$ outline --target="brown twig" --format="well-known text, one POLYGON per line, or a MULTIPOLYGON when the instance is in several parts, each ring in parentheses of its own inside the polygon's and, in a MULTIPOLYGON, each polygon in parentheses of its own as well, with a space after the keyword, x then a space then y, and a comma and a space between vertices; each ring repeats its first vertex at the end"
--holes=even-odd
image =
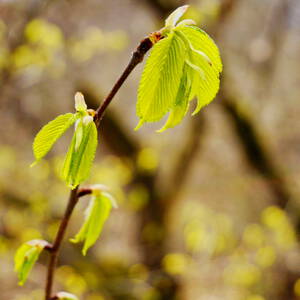
POLYGON ((90 188, 80 188, 79 190, 78 188, 77 196, 78 198, 82 197, 86 195, 88 195, 92 193, 92 189, 90 188))
MULTIPOLYGON (((50 253, 50 259, 48 267, 47 277, 45 291, 45 300, 56 299, 51 296, 54 278, 54 274, 58 258, 59 252, 67 227, 72 213, 77 202, 79 198, 83 196, 92 193, 90 189, 79 189, 79 185, 75 189, 70 192, 69 200, 64 216, 61 221, 61 223, 54 242, 53 246, 47 249, 50 253)), ((95 115, 94 120, 96 124, 97 128, 99 128, 100 122, 103 116, 105 111, 115 95, 133 70, 143 59, 145 54, 150 50, 153 44, 149 36, 141 41, 137 49, 133 52, 132 57, 128 65, 108 95, 103 102, 98 108, 95 115)))
POLYGON ((48 267, 47 278, 45 290, 45 298, 46 300, 50 300, 51 299, 51 295, 53 283, 55 268, 57 263, 59 251, 61 246, 62 241, 68 225, 71 215, 76 204, 78 200, 78 196, 77 193, 78 187, 77 187, 70 192, 69 201, 64 215, 62 220, 58 231, 53 245, 51 249, 47 249, 50 251, 50 259, 48 267))
POLYGON ((144 56, 151 48, 153 44, 150 38, 148 37, 147 37, 140 42, 140 44, 134 52, 130 61, 124 72, 122 74, 108 95, 104 100, 97 110, 94 118, 96 124, 98 128, 100 123, 100 122, 108 105, 109 105, 113 98, 125 81, 135 67, 143 60, 144 56))

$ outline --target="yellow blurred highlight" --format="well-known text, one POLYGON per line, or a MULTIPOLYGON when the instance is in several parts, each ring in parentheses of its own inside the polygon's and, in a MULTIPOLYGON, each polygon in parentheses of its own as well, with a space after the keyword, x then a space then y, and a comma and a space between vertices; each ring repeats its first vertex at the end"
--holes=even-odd
POLYGON ((26 216, 21 212, 13 209, 9 209, 3 217, 3 222, 9 227, 11 232, 17 234, 15 235, 19 235, 20 233, 20 228, 24 228, 24 224, 26 224, 25 219, 26 216))
POLYGON ((167 254, 163 259, 163 266, 166 272, 170 273, 168 274, 178 275, 183 274, 187 269, 188 265, 188 261, 187 256, 181 253, 169 253, 171 254, 167 254))
POLYGON ((73 58, 79 62, 84 62, 91 59, 94 56, 102 51, 109 49, 118 51, 123 49, 128 42, 127 35, 122 31, 116 31, 108 33, 105 33, 100 29, 96 27, 89 27, 86 31, 81 38, 72 38, 68 41, 69 49, 70 53, 73 58))
MULTIPOLYGON (((41 239, 42 237, 41 233, 35 228, 29 228, 31 227, 24 228, 24 226, 22 230, 21 237, 22 241, 24 242, 35 239, 41 239)), ((22 228, 21 226, 20 228, 22 228)))
POLYGON ((13 66, 17 69, 28 67, 32 65, 34 65, 42 68, 46 66, 49 62, 50 60, 49 51, 46 49, 41 50, 43 51, 38 51, 41 49, 34 49, 28 45, 21 45, 11 54, 11 58, 13 66))
POLYGON ((96 288, 95 289, 99 286, 99 282, 103 279, 92 271, 87 271, 82 274, 86 282, 88 283, 89 289, 90 289, 96 288))
POLYGON ((256 224, 251 224, 247 226, 243 234, 243 240, 245 243, 246 244, 251 247, 258 247, 262 246, 265 241, 265 235, 263 229, 260 225, 256 224))
POLYGON ((297 240, 295 232, 293 227, 288 218, 283 210, 275 206, 271 206, 267 208, 262 212, 262 222, 273 231, 273 237, 276 244, 281 248, 285 250, 290 249, 296 245, 297 240))
POLYGON ((145 281, 146 280, 147 280, 149 274, 148 270, 146 266, 142 264, 134 264, 134 265, 130 267, 129 272, 129 277, 133 279, 137 279, 145 281))
POLYGON ((250 296, 245 299, 247 300, 265 300, 265 298, 259 295, 250 295, 250 296))
POLYGON ((202 250, 203 250, 203 245, 205 245, 206 235, 204 228, 195 220, 188 223, 185 229, 185 240, 187 249, 192 252, 198 252, 202 250))
POLYGON ((5 237, 0 235, 0 256, 5 254, 9 251, 7 250, 11 250, 9 248, 9 244, 6 238, 5 237))
POLYGON ((185 243, 188 250, 195 253, 198 252, 204 252, 208 254, 215 255, 220 254, 228 250, 233 248, 235 244, 235 240, 233 232, 233 227, 232 222, 228 216, 219 213, 215 213, 209 209, 203 208, 199 212, 199 216, 196 216, 188 220, 184 230, 185 243))
POLYGON ((68 266, 63 266, 57 269, 57 280, 63 285, 65 289, 69 291, 69 292, 79 296, 84 293, 87 289, 87 285, 85 279, 81 275, 76 273, 76 272, 72 267, 68 266))
POLYGON ((269 267, 273 265, 276 259, 276 254, 274 249, 270 246, 265 246, 267 247, 263 247, 258 250, 255 259, 256 263, 260 266, 264 268, 265 268, 269 267))
POLYGON ((25 29, 25 36, 27 40, 31 43, 39 43, 45 46, 56 49, 61 47, 63 44, 63 36, 61 31, 58 26, 41 19, 35 19, 29 23, 28 24, 25 29))
POLYGON ((95 166, 93 180, 101 182, 108 185, 111 187, 113 183, 115 187, 123 186, 129 183, 132 179, 132 169, 130 164, 123 160, 118 157, 111 155, 107 155, 101 164, 95 166))
POLYGON ((143 294, 140 299, 143 300, 159 300, 161 299, 161 295, 160 294, 157 290, 153 288, 151 288, 147 289, 144 293, 143 291, 143 294))
POLYGON ((197 24, 201 24, 203 21, 204 17, 202 12, 194 6, 190 6, 186 13, 185 12, 184 19, 190 19, 194 20, 197 24))
POLYGON ((147 171, 153 171, 157 168, 159 160, 157 152, 152 148, 143 148, 139 153, 137 159, 137 164, 140 169, 147 171))
POLYGON ((137 211, 143 208, 147 203, 149 199, 149 195, 147 190, 144 186, 140 185, 133 187, 128 194, 128 204, 131 209, 135 211, 137 211))
POLYGON ((271 228, 276 229, 287 222, 286 217, 283 211, 279 208, 275 206, 271 206, 267 208, 262 212, 262 220, 264 224, 271 228))
POLYGON ((47 235, 50 237, 54 237, 58 230, 60 222, 58 221, 54 222, 52 222, 47 228, 47 235))
POLYGON ((36 180, 42 181, 46 181, 48 178, 50 174, 51 170, 50 166, 49 161, 45 160, 41 160, 34 168, 30 168, 31 174, 34 178, 36 180))
POLYGON ((300 278, 298 279, 297 280, 294 285, 294 292, 296 295, 296 296, 300 297, 300 278))
POLYGON ((92 294, 88 296, 87 295, 86 300, 104 300, 106 299, 102 296, 98 294, 92 294))
POLYGON ((35 289, 37 290, 34 290, 28 294, 26 295, 22 295, 18 296, 15 298, 13 299, 18 300, 38 300, 43 299, 44 295, 44 290, 40 289, 35 289))
POLYGON ((75 294, 80 295, 84 293, 87 289, 87 285, 83 277, 78 274, 70 274, 66 280, 65 285, 68 290, 75 294))
POLYGON ((232 264, 227 267, 226 268, 224 272, 224 277, 225 281, 233 285, 243 286, 246 287, 250 287, 257 283, 260 279, 261 277, 261 273, 259 269, 255 265, 245 262, 243 263, 238 263, 232 264))
POLYGON ((9 55, 9 51, 5 48, 4 47, 0 47, 0 68, 3 68, 7 66, 8 64, 9 55))

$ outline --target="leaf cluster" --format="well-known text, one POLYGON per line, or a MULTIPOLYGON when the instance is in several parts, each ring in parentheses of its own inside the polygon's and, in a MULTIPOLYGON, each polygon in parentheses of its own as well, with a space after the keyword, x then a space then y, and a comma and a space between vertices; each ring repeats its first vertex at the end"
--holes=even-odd
POLYGON ((164 27, 161 31, 163 38, 154 45, 148 58, 142 75, 138 91, 137 112, 140 121, 136 128, 137 130, 146 122, 153 122, 158 121, 168 112, 169 116, 165 124, 159 131, 164 131, 165 129, 173 127, 180 123, 187 112, 189 107, 190 101, 197 97, 197 106, 193 113, 193 115, 199 112, 201 108, 211 102, 217 94, 220 84, 219 75, 222 70, 222 65, 218 48, 212 39, 202 30, 195 26, 193 20, 183 20, 177 24, 179 19, 187 9, 187 5, 179 8, 169 16, 164 27))
POLYGON ((51 149, 55 143, 66 131, 70 127, 75 123, 74 134, 68 151, 64 163, 61 174, 62 179, 72 188, 74 188, 89 177, 91 166, 94 159, 98 141, 97 140, 97 129, 92 116, 86 105, 82 94, 78 92, 75 96, 75 103, 76 113, 69 113, 59 116, 47 124, 39 131, 34 140, 33 147, 33 151, 36 161, 31 165, 34 165, 44 157, 51 149))

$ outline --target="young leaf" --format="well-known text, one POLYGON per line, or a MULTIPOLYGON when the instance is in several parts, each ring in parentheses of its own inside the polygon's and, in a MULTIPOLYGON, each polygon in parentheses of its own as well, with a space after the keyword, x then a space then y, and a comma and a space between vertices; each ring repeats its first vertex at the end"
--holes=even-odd
POLYGON ((161 40, 154 45, 148 58, 143 72, 138 91, 137 114, 140 118, 140 122, 136 128, 137 129, 145 122, 152 122, 157 121, 163 117, 175 104, 177 92, 180 84, 186 52, 184 45, 181 39, 173 33, 170 33, 167 37, 161 40))
POLYGON ((72 294, 65 292, 60 292, 56 294, 55 299, 60 300, 78 300, 78 297, 72 294))
POLYGON ((34 140, 33 147, 33 152, 36 160, 33 165, 43 158, 50 150, 54 144, 63 134, 76 120, 76 115, 71 113, 66 113, 68 114, 61 115, 51 121, 47 124, 39 131, 34 140))
POLYGON ((179 7, 169 15, 165 22, 165 26, 168 27, 168 26, 172 27, 176 25, 178 21, 183 15, 186 11, 188 9, 189 5, 186 5, 179 7))
POLYGON ((168 119, 166 123, 158 132, 162 132, 169 128, 171 128, 179 124, 187 112, 188 110, 188 104, 191 91, 192 77, 191 79, 187 71, 187 66, 185 66, 183 71, 184 75, 182 77, 179 89, 177 95, 176 102, 174 107, 171 111, 169 115, 168 119))
POLYGON ((104 224, 109 215, 112 205, 111 196, 106 192, 97 192, 93 194, 88 207, 85 213, 85 220, 80 230, 73 240, 71 238, 71 242, 75 243, 84 242, 84 245, 82 251, 83 255, 86 255, 87 250, 95 243, 99 236, 102 230, 104 224))
POLYGON ((37 260, 41 252, 48 244, 49 243, 43 240, 33 240, 23 244, 17 251, 14 259, 15 263, 15 270, 18 274, 19 281, 19 285, 23 285, 26 281, 30 271, 37 260))
POLYGON ((75 188, 79 184, 88 178, 90 171, 91 166, 94 159, 97 146, 97 129, 95 124, 90 116, 86 116, 80 120, 76 127, 69 149, 67 154, 65 160, 62 171, 62 177, 71 188, 75 188))
POLYGON ((166 125, 159 132, 176 125, 180 122, 187 112, 190 100, 197 96, 198 100, 197 106, 193 114, 196 114, 204 106, 211 102, 217 94, 220 84, 219 75, 222 70, 222 65, 218 49, 214 42, 205 32, 193 25, 195 24, 193 20, 183 20, 177 24, 178 21, 185 12, 188 7, 187 5, 181 7, 176 10, 167 18, 165 27, 160 30, 162 38, 153 47, 151 51, 142 75, 138 92, 137 111, 140 121, 135 129, 139 129, 145 122, 154 122, 159 120, 168 112, 170 112, 166 125))
POLYGON ((193 115, 200 111, 201 108, 209 103, 213 100, 217 93, 219 89, 220 82, 219 75, 222 70, 222 64, 218 49, 216 45, 212 39, 203 31, 197 27, 193 26, 185 26, 180 28, 180 32, 187 38, 192 47, 190 53, 190 59, 191 63, 199 68, 203 71, 205 78, 196 70, 194 68, 194 75, 196 79, 193 82, 191 97, 197 96, 198 100, 198 103, 193 115), (207 56, 209 60, 204 57, 207 56), (200 54, 202 53, 206 56, 200 54))

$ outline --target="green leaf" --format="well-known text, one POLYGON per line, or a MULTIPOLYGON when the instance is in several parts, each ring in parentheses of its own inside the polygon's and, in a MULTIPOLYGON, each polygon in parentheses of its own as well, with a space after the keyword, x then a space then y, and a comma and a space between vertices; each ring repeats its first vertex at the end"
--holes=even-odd
POLYGON ((190 5, 184 5, 180 7, 179 7, 169 15, 165 22, 165 26, 167 27, 170 26, 172 27, 176 25, 179 20, 187 10, 189 6, 190 5))
POLYGON ((23 244, 17 251, 14 259, 15 263, 15 270, 18 274, 19 281, 19 285, 23 285, 26 281, 29 274, 33 266, 37 260, 42 250, 48 245, 49 245, 47 241, 41 240, 33 240, 23 244))
POLYGON ((161 40, 154 45, 148 58, 143 72, 138 91, 137 114, 140 118, 140 122, 136 128, 137 129, 145 122, 152 122, 157 121, 163 117, 175 104, 176 98, 182 75, 184 63, 186 56, 186 50, 183 41, 176 35, 172 32, 165 38, 161 40))
MULTIPOLYGON (((189 67, 193 68, 191 64, 196 66, 203 71, 205 77, 204 79, 199 70, 194 69, 194 75, 196 79, 193 82, 192 90, 190 99, 196 95, 198 99, 198 103, 193 115, 200 111, 202 107, 210 103, 215 97, 219 89, 220 83, 219 75, 222 70, 222 64, 218 48, 212 39, 202 30, 197 27, 193 26, 185 26, 180 28, 180 32, 187 38, 192 47, 189 53, 191 65, 190 63, 189 67), (208 61, 205 56, 209 59, 208 61)), ((192 73, 192 70, 188 71, 192 73)))
POLYGON ((65 292, 61 292, 57 293, 55 297, 57 297, 54 299, 63 300, 78 300, 78 297, 72 294, 65 292))
POLYGON ((36 161, 32 165, 36 164, 40 160, 48 153, 54 144, 63 134, 76 120, 76 115, 71 113, 66 113, 68 114, 61 115, 51 121, 47 124, 39 131, 34 140, 33 147, 33 151, 36 161))
POLYGON ((182 120, 186 114, 188 110, 189 98, 191 91, 192 78, 190 78, 190 77, 187 70, 187 66, 186 65, 183 72, 184 74, 182 77, 179 89, 177 95, 176 102, 174 107, 171 111, 169 115, 168 119, 166 123, 158 132, 162 132, 169 128, 171 128, 179 124, 182 120))
POLYGON ((98 141, 97 140, 97 129, 95 124, 93 121, 91 116, 86 116, 77 121, 76 127, 68 152, 65 159, 62 171, 62 177, 68 185, 72 188, 74 188, 89 177, 91 166, 94 159, 98 141))
POLYGON ((97 192, 93 194, 88 207, 85 213, 85 220, 83 225, 78 233, 73 240, 71 238, 71 242, 75 243, 84 242, 84 245, 82 251, 83 255, 86 255, 87 250, 95 243, 101 233, 103 226, 109 215, 110 211, 112 207, 111 195, 106 192, 97 192))

